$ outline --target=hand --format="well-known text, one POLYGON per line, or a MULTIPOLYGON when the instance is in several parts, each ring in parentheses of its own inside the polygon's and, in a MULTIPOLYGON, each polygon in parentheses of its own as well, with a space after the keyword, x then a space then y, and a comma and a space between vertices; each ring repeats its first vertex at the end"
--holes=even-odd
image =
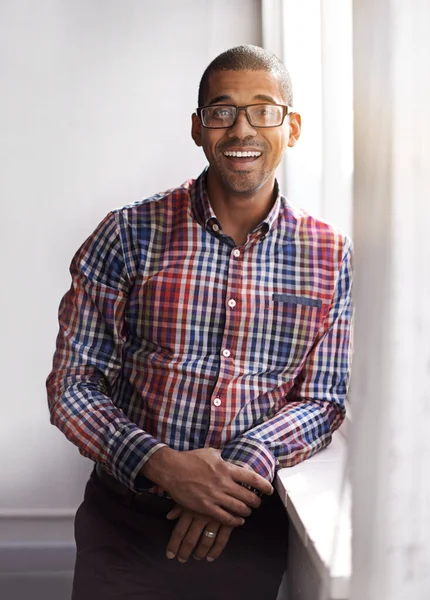
POLYGON ((178 561, 182 563, 186 562, 193 552, 193 557, 197 560, 205 559, 212 561, 219 557, 223 551, 227 543, 234 528, 213 521, 204 515, 185 509, 178 505, 174 509, 168 513, 167 518, 172 520, 178 518, 178 521, 173 531, 166 550, 166 556, 170 559, 177 558, 178 561), (215 538, 211 538, 204 535, 205 529, 217 534, 215 538))
POLYGON ((251 515, 251 508, 258 508, 261 502, 260 498, 253 492, 240 485, 244 483, 268 495, 273 494, 273 488, 270 483, 250 469, 238 466, 223 460, 220 451, 210 448, 206 448, 190 451, 179 452, 163 446, 145 464, 142 470, 142 474, 162 487, 179 505, 194 512, 206 515, 221 524, 231 527, 242 525, 245 517, 251 515))

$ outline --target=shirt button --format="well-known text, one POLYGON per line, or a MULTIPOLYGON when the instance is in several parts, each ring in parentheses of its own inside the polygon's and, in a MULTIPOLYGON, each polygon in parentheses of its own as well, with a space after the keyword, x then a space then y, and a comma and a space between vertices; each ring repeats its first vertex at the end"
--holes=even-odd
POLYGON ((239 249, 234 249, 233 252, 234 257, 238 258, 239 256, 240 258, 240 254, 241 254, 239 249))
POLYGON ((218 407, 221 405, 221 399, 219 398, 215 398, 213 402, 214 405, 218 407))
POLYGON ((236 301, 234 299, 230 299, 228 302, 228 306, 232 308, 234 308, 236 305, 236 301))
POLYGON ((218 225, 219 224, 214 223, 212 226, 213 231, 215 232, 219 232, 220 228, 218 225))
POLYGON ((227 358, 230 357, 230 353, 231 354, 229 350, 228 349, 224 349, 222 352, 223 356, 227 358))

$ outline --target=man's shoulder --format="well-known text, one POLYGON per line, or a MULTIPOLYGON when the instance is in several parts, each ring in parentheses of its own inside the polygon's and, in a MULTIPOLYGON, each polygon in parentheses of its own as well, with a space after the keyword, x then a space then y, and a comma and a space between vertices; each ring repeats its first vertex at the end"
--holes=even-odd
POLYGON ((289 224, 290 228, 294 233, 294 237, 297 242, 321 245, 344 248, 346 252, 353 245, 350 236, 337 225, 322 218, 295 205, 284 199, 283 212, 284 221, 289 224))
POLYGON ((171 211, 177 213, 181 207, 187 207, 189 204, 190 194, 195 182, 195 179, 189 179, 178 187, 170 188, 166 190, 121 206, 112 210, 112 214, 121 215, 127 217, 132 217, 133 215, 137 217, 149 214, 153 216, 158 212, 164 212, 167 214, 171 211))

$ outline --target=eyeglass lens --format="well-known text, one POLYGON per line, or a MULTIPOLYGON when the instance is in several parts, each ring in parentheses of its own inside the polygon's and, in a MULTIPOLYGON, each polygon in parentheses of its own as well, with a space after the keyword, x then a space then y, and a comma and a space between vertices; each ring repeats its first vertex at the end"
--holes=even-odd
MULTIPOLYGON (((246 107, 249 121, 252 126, 261 127, 270 127, 281 125, 283 118, 283 107, 270 104, 259 104, 246 107)), ((235 106, 225 105, 215 105, 206 107, 201 110, 201 116, 204 126, 215 128, 229 127, 233 125, 236 119, 237 109, 235 106)))

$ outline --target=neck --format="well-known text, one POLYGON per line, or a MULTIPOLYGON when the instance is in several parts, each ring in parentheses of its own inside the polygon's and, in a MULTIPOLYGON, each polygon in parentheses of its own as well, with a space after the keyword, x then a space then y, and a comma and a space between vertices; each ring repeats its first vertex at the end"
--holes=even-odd
POLYGON ((244 244, 249 233, 266 218, 272 208, 276 198, 274 197, 275 177, 271 177, 258 191, 252 194, 237 193, 233 191, 229 191, 224 188, 209 168, 206 181, 206 187, 209 199, 213 210, 221 224, 225 234, 233 238, 237 244, 244 244))

